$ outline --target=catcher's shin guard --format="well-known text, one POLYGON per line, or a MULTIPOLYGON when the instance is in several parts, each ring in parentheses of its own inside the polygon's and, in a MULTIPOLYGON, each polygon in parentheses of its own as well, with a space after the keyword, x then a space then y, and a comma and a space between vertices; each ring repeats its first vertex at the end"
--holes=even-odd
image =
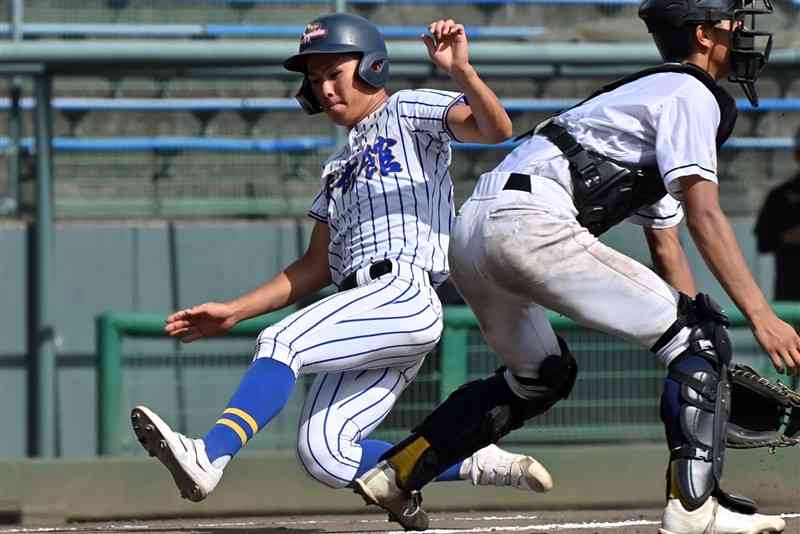
POLYGON ((467 383, 454 392, 417 427, 413 431, 412 435, 382 455, 396 469, 398 486, 408 491, 418 490, 451 465, 466 458, 523 425, 526 420, 546 412, 558 401, 566 398, 572 389, 577 375, 577 364, 563 340, 559 338, 562 355, 549 355, 541 365, 538 379, 514 377, 524 388, 527 398, 522 398, 512 391, 504 375, 506 371, 502 368, 492 376, 467 383))
POLYGON ((661 401, 661 417, 665 425, 670 454, 670 464, 667 474, 667 486, 668 498, 679 498, 683 506, 690 511, 697 509, 712 495, 729 508, 746 513, 755 511, 755 504, 748 499, 727 494, 720 489, 726 444, 728 423, 731 411, 731 388, 729 366, 732 355, 730 340, 726 328, 730 324, 718 306, 707 295, 699 294, 678 320, 692 328, 689 349, 670 364, 661 401))

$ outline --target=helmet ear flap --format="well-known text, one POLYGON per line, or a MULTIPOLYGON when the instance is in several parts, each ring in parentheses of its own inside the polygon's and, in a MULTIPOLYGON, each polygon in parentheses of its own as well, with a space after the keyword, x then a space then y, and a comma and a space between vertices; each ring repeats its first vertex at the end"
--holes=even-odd
POLYGON ((312 115, 317 114, 323 111, 323 109, 313 92, 312 86, 307 76, 304 76, 302 84, 295 96, 296 99, 307 114, 312 115))
POLYGON ((364 54, 359 63, 358 72, 359 77, 365 82, 375 88, 380 88, 385 86, 389 77, 389 63, 388 58, 384 53, 378 52, 373 52, 364 54))

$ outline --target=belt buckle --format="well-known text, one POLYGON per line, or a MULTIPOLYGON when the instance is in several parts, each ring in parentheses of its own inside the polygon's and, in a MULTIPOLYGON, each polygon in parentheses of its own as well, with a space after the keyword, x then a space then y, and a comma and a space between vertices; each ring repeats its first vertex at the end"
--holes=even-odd
POLYGON ((392 272, 392 265, 391 260, 386 259, 374 263, 369 266, 368 273, 370 279, 374 280, 384 275, 392 272))

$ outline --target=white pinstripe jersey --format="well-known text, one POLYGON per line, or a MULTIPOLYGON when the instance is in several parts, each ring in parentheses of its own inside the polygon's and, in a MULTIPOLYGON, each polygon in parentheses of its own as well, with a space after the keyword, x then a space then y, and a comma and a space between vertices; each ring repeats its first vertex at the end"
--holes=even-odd
POLYGON ((451 156, 450 141, 455 139, 446 124, 447 113, 452 106, 464 102, 462 94, 444 91, 420 89, 400 91, 392 95, 383 107, 363 119, 350 130, 347 143, 323 164, 321 188, 308 215, 328 224, 330 232, 329 261, 333 282, 338 285, 344 277, 363 266, 388 258, 410 263, 430 272, 434 286, 442 283, 449 274, 447 255, 450 228, 453 216, 453 187, 449 171, 451 156))

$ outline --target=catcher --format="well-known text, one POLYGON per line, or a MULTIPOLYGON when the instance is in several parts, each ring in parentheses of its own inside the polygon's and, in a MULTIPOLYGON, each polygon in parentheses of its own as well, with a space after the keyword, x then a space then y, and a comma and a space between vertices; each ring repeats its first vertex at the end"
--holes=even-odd
POLYGON ((727 76, 741 85, 750 101, 757 106, 756 77, 768 60, 772 35, 754 31, 755 17, 773 11, 768 0, 760 7, 742 0, 644 0, 639 10, 665 62, 605 86, 583 102, 539 125, 496 169, 481 176, 472 195, 462 207, 453 227, 449 252, 452 280, 477 316, 484 337, 505 365, 493 376, 465 384, 424 420, 409 437, 383 455, 384 461, 355 480, 355 488, 367 501, 381 505, 400 491, 417 491, 447 466, 511 432, 569 395, 579 370, 566 342, 556 336, 548 321, 544 306, 571 318, 583 326, 616 335, 650 349, 668 369, 660 409, 670 453, 661 534, 754 534, 784 531, 782 518, 758 514, 752 500, 727 493, 721 486, 725 447, 780 446, 796 444, 800 415, 797 395, 783 386, 768 383, 750 368, 733 365, 726 316, 706 294, 698 293, 676 230, 684 211, 692 238, 717 279, 749 321, 754 334, 778 370, 796 374, 800 363, 800 339, 794 329, 775 315, 750 273, 730 225, 719 204, 716 151, 730 135, 736 120, 736 102, 717 82, 727 76), (599 242, 597 236, 626 219, 643 227, 657 273, 599 242))

